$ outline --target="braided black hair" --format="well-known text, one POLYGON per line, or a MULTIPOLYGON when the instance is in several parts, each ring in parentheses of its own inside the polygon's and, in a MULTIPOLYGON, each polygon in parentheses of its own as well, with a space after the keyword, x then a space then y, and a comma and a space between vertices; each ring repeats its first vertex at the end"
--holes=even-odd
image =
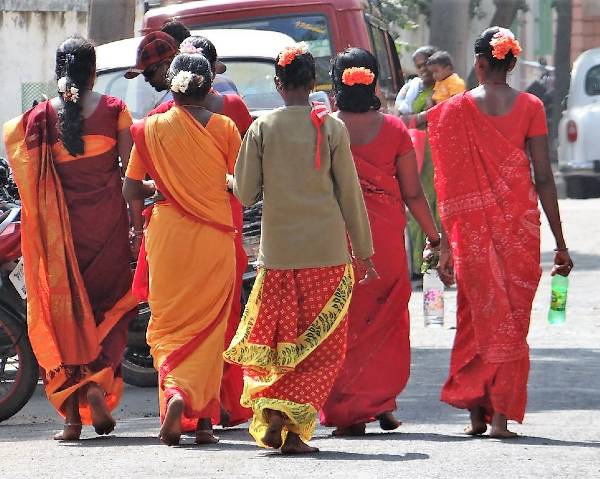
POLYGON ((381 101, 376 95, 376 88, 379 72, 377 59, 367 50, 352 47, 347 49, 340 53, 333 59, 331 74, 335 99, 337 107, 342 111, 357 113, 363 113, 372 110, 379 110, 381 107, 381 101), (370 85, 358 84, 350 86, 344 84, 342 79, 344 71, 352 67, 363 67, 368 69, 376 76, 370 85))
POLYGON ((487 60, 491 70, 508 72, 514 65, 516 58, 512 51, 510 51, 506 54, 505 58, 501 60, 496 58, 492 55, 492 47, 490 43, 495 34, 500 31, 500 27, 496 26, 484 30, 474 43, 474 48, 475 54, 480 55, 487 60))
POLYGON ((296 55, 294 59, 286 66, 280 66, 279 61, 283 51, 277 57, 275 67, 275 72, 284 89, 301 88, 303 87, 308 89, 312 87, 316 78, 316 72, 315 59, 309 51, 296 55))
POLYGON ((173 91, 173 95, 178 95, 203 100, 211 89, 212 83, 212 79, 211 70, 209 62, 202 54, 196 53, 191 54, 183 53, 179 53, 173 60, 169 68, 167 79, 170 85, 179 72, 184 71, 192 73, 192 78, 186 91, 182 93, 173 91))
POLYGON ((70 92, 72 87, 77 88, 79 97, 77 101, 66 101, 64 92, 58 92, 62 103, 58 111, 59 125, 59 137, 67 150, 73 157, 84 154, 83 129, 83 120, 81 102, 82 91, 87 88, 90 78, 95 74, 96 66, 96 58, 94 44, 81 37, 70 37, 59 46, 56 52, 56 62, 55 71, 57 80, 63 79, 66 91, 70 92))

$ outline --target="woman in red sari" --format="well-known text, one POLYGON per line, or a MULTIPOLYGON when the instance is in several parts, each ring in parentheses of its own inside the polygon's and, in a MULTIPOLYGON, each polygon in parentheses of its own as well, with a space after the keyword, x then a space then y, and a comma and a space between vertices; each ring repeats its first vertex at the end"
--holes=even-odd
POLYGON ((516 437, 507 427, 507 419, 522 422, 526 406, 529 365, 528 331, 532 305, 540 277, 540 225, 538 197, 547 217, 556 242, 553 274, 568 275, 573 266, 562 233, 556 190, 548 156, 547 127, 542 103, 535 96, 512 89, 506 82, 507 73, 514 68, 520 47, 511 31, 492 26, 475 41, 475 69, 480 85, 439 105, 427 113, 435 172, 435 182, 441 219, 445 230, 440 267, 442 278, 449 284, 455 275, 458 288, 457 330, 451 360, 449 376, 443 388, 441 397, 444 402, 470 411, 471 425, 464 431, 471 436, 483 434, 491 422, 491 436, 501 438, 516 437), (530 176, 533 164, 534 182, 530 176))
POLYGON ((47 395, 52 404, 65 419, 63 431, 54 437, 59 440, 78 440, 84 424, 92 424, 98 434, 109 434, 116 424, 110 413, 118 403, 123 387, 120 366, 126 342, 128 321, 137 312, 137 301, 131 293, 131 281, 128 215, 121 192, 121 174, 119 156, 126 165, 132 143, 129 131, 131 116, 122 100, 91 91, 95 77, 95 50, 92 44, 81 38, 69 38, 59 47, 56 54, 56 71, 59 94, 57 98, 42 103, 22 116, 6 124, 4 128, 6 147, 23 203, 23 227, 22 246, 28 295, 28 316, 29 336, 41 369, 47 395))
POLYGON ((375 252, 374 262, 381 279, 372 283, 356 285, 349 311, 347 349, 345 361, 328 398, 321 411, 321 424, 336 427, 335 435, 363 435, 367 423, 377 419, 384 430, 396 429, 401 423, 392 415, 396 407, 396 397, 404 388, 408 380, 410 368, 409 317, 408 304, 411 293, 404 239, 404 231, 406 223, 405 202, 433 245, 439 245, 440 239, 421 186, 414 151, 409 134, 401 119, 379 112, 380 102, 374 93, 379 71, 377 61, 371 53, 359 48, 349 48, 334 59, 332 77, 339 118, 349 131, 353 156, 365 200, 372 232, 375 252))

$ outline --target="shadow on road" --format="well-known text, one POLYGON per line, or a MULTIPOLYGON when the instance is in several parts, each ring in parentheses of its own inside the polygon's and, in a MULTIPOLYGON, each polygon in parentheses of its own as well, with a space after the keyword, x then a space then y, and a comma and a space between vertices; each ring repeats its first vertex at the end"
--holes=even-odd
MULTIPOLYGON (((600 376, 596 370, 600 361, 600 349, 580 348, 531 348, 531 369, 529 379, 527 413, 576 410, 595 411, 600 408, 600 376)), ((466 411, 453 408, 439 401, 440 390, 447 377, 450 354, 449 349, 414 348, 412 352, 412 363, 411 378, 407 388, 397 399, 398 408, 397 417, 406 423, 425 424, 453 423, 467 425, 468 416, 466 411)), ((457 435, 462 431, 462 426, 457 428, 457 435)))
POLYGON ((401 462, 419 460, 425 460, 430 458, 429 454, 417 453, 395 454, 379 454, 373 453, 369 454, 334 451, 325 451, 321 450, 318 454, 310 454, 299 456, 291 456, 283 455, 278 452, 269 452, 261 454, 263 457, 274 458, 283 458, 287 460, 291 457, 295 457, 305 459, 312 459, 320 461, 324 460, 335 461, 372 461, 395 462, 401 462))

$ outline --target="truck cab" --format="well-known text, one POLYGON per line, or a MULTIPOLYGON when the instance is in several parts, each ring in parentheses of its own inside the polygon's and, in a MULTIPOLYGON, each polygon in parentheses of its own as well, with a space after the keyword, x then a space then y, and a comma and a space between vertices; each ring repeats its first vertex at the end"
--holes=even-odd
POLYGON ((329 74, 331 57, 349 46, 360 47, 371 51, 378 59, 380 72, 379 85, 383 105, 391 112, 396 94, 403 84, 403 76, 395 45, 379 12, 365 0, 271 0, 201 0, 152 9, 144 16, 143 33, 159 30, 166 21, 178 20, 191 29, 229 28, 276 31, 291 36, 296 42, 305 41, 316 60, 317 70, 317 90, 329 93, 332 88, 329 74))

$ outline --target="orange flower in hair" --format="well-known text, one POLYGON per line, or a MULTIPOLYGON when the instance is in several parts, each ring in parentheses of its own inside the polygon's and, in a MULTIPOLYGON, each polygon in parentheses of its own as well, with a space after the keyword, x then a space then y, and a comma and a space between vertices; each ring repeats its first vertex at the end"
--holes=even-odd
POLYGON ((308 53, 308 48, 305 43, 297 43, 296 45, 285 48, 279 55, 278 65, 283 68, 287 66, 292 63, 297 56, 308 53))
POLYGON ((343 84, 348 86, 359 85, 368 85, 372 84, 375 78, 375 74, 369 69, 364 67, 352 67, 344 70, 342 76, 342 80, 343 84))
POLYGON ((500 28, 500 31, 495 34, 490 42, 492 49, 492 55, 495 59, 504 60, 506 56, 511 51, 515 57, 519 56, 522 50, 518 41, 510 29, 500 28))

